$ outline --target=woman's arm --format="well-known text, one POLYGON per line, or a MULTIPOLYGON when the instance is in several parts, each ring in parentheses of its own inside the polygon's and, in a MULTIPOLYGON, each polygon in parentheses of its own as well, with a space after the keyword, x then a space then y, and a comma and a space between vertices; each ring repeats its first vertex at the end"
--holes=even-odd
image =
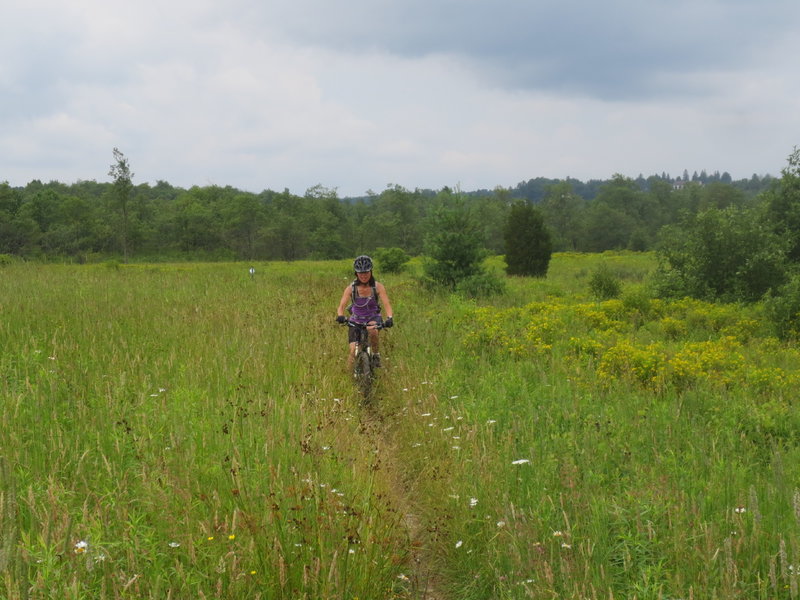
POLYGON ((351 299, 351 287, 347 286, 344 290, 341 300, 337 309, 337 316, 345 316, 346 307, 351 299))
POLYGON ((386 317, 388 318, 393 317, 393 313, 392 306, 385 288, 380 282, 376 282, 376 289, 377 293, 382 305, 386 312, 386 317))

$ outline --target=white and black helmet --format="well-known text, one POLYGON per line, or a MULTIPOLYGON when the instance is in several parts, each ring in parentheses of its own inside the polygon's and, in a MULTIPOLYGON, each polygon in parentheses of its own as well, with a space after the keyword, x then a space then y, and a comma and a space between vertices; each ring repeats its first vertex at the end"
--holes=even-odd
POLYGON ((369 272, 373 270, 373 264, 372 259, 366 255, 362 255, 357 257, 354 261, 354 270, 356 273, 369 272))

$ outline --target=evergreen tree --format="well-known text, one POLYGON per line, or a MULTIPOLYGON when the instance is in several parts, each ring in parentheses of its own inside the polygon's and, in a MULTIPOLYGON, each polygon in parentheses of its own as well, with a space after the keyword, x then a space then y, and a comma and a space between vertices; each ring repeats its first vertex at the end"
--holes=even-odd
POLYGON ((424 267, 425 274, 429 282, 437 286, 441 286, 453 292, 461 281, 482 274, 482 261, 487 257, 482 229, 476 219, 462 207, 441 207, 430 217, 428 234, 425 247, 427 258, 424 267))
POLYGON ((507 266, 506 270, 509 275, 525 275, 539 277, 546 276, 552 252, 552 243, 550 233, 546 227, 541 212, 526 202, 518 202, 512 206, 505 226, 505 259, 507 266))

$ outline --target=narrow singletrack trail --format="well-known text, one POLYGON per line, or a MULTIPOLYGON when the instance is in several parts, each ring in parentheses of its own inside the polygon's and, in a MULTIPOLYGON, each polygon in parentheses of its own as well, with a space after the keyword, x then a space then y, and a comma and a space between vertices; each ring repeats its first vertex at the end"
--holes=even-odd
POLYGON ((388 368, 381 371, 380 375, 383 379, 375 391, 371 404, 361 406, 361 431, 375 450, 381 466, 380 470, 392 503, 402 516, 402 521, 407 533, 408 542, 409 572, 405 573, 413 600, 447 600, 441 592, 441 578, 437 568, 439 564, 435 550, 431 547, 430 524, 426 523, 422 515, 431 512, 419 504, 419 500, 409 483, 411 478, 404 468, 396 432, 402 427, 409 411, 408 394, 403 393, 405 381, 394 379, 398 376, 402 377, 401 370, 388 368))

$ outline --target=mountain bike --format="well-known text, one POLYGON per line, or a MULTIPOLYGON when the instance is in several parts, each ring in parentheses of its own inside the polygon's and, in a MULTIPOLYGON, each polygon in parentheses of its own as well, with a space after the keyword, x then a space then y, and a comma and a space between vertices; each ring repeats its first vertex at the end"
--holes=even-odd
POLYGON ((353 375, 357 386, 362 394, 365 401, 370 401, 372 394, 377 365, 377 358, 372 352, 369 335, 370 328, 378 330, 383 329, 383 324, 368 325, 364 324, 354 323, 347 321, 347 326, 357 329, 358 335, 355 348, 353 364, 353 375))

